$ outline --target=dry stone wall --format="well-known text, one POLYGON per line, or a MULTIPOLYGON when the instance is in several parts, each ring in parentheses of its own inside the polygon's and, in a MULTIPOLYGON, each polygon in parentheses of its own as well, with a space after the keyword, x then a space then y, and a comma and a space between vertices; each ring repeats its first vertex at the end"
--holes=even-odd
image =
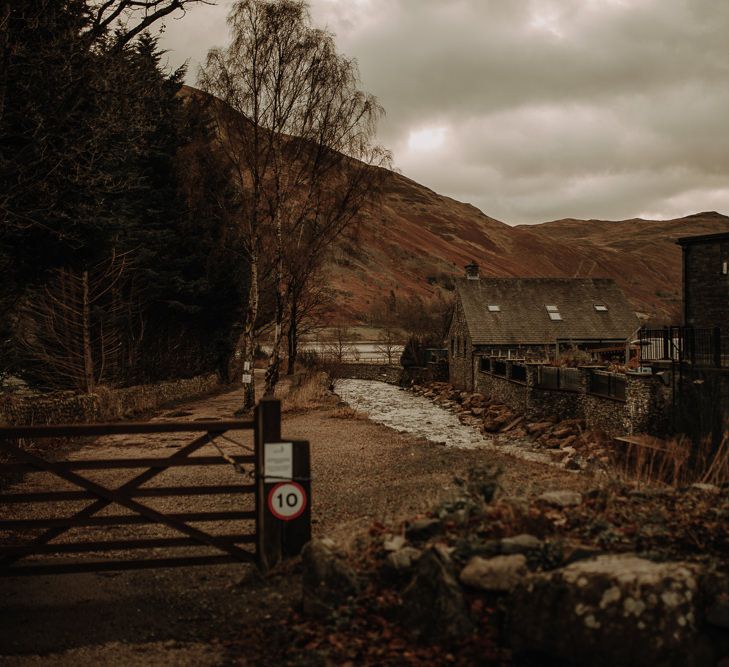
POLYGON ((150 385, 142 385, 118 389, 108 389, 101 386, 96 394, 81 395, 70 392, 58 392, 46 395, 17 397, 12 395, 0 397, 0 424, 15 425, 47 424, 56 423, 84 423, 108 421, 127 418, 156 409, 164 404, 205 394, 217 389, 220 385, 218 374, 209 375, 171 381, 150 385))
POLYGON ((397 385, 400 384, 403 373, 403 367, 396 365, 387 365, 363 363, 340 363, 332 371, 332 375, 341 378, 367 380, 375 380, 397 385))

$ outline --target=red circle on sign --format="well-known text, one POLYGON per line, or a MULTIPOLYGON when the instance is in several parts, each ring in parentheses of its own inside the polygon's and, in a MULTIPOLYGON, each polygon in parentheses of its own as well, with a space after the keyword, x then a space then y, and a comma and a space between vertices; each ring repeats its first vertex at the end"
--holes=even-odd
POLYGON ((290 521, 299 517, 305 511, 307 504, 307 498, 306 491, 299 483, 291 481, 278 483, 270 489, 268 496, 268 507, 270 512, 277 518, 284 521, 290 521))

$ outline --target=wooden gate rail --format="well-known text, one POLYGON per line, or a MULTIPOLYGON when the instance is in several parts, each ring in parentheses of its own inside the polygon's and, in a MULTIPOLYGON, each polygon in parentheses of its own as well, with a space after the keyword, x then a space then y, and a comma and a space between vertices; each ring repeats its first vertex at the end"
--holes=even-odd
MULTIPOLYGON (((0 474, 40 471, 49 472, 83 490, 13 493, 0 497, 3 503, 36 503, 90 500, 91 504, 65 518, 14 519, 0 520, 1 530, 46 529, 43 533, 25 544, 0 547, 0 576, 8 576, 132 569, 257 561, 259 549, 260 505, 257 482, 259 463, 256 447, 251 444, 252 455, 189 457, 196 451, 228 431, 256 430, 255 443, 267 441, 266 433, 259 433, 254 420, 216 421, 193 422, 118 423, 110 424, 0 427, 0 450, 10 454, 21 462, 0 465, 0 474), (141 457, 129 459, 63 461, 48 461, 9 442, 16 439, 84 437, 119 434, 176 433, 204 433, 166 458, 141 457), (212 547, 222 554, 217 555, 47 564, 15 565, 24 557, 38 554, 94 552, 188 546, 212 547), (252 483, 239 484, 138 488, 170 468, 185 466, 238 465, 253 464, 252 483), (198 496, 211 494, 254 495, 255 509, 248 511, 224 511, 163 513, 140 502, 135 498, 179 496, 198 496), (116 540, 48 544, 72 527, 159 524, 183 533, 183 537, 116 540), (108 470, 126 468, 147 468, 117 488, 109 488, 74 472, 78 470, 108 470), (248 520, 256 523, 255 533, 215 535, 194 527, 189 522, 248 520), (111 504, 118 504, 135 514, 115 516, 94 516, 111 504), (254 544, 255 552, 239 548, 239 544, 254 544)), ((281 424, 270 423, 279 438, 281 424)))

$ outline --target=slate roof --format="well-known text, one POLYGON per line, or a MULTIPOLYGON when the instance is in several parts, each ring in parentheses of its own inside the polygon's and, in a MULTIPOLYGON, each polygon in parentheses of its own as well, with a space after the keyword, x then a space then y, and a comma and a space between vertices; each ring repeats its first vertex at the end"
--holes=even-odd
POLYGON ((612 279, 600 278, 481 278, 477 280, 461 279, 457 280, 457 289, 473 345, 545 344, 554 343, 557 339, 578 341, 597 340, 626 340, 640 326, 637 317, 620 289, 612 279), (558 321, 551 320, 546 305, 556 306, 562 318, 558 321), (597 312, 594 304, 601 304, 607 307, 607 312, 597 312), (500 312, 489 312, 488 305, 500 306, 500 312))

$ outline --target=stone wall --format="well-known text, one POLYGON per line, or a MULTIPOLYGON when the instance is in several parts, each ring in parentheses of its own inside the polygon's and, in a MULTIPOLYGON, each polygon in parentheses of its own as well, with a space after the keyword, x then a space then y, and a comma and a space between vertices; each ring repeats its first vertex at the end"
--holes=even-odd
POLYGON ((625 400, 589 393, 590 367, 580 368, 579 389, 574 390, 542 388, 538 386, 538 374, 539 364, 526 363, 526 383, 512 380, 513 365, 524 363, 520 361, 498 359, 506 364, 506 376, 497 375, 490 372, 479 370, 479 359, 475 358, 474 365, 476 391, 496 399, 533 420, 552 416, 562 419, 578 418, 584 420, 588 429, 603 432, 612 436, 640 433, 664 434, 668 429, 670 410, 670 394, 660 378, 650 375, 629 373, 624 376, 626 384, 626 396, 625 400))
POLYGON ((167 403, 190 398, 208 393, 220 387, 217 374, 118 389, 99 388, 97 393, 88 395, 63 392, 28 397, 0 396, 0 424, 14 425, 84 423, 111 421, 127 418, 154 410, 167 403))
MULTIPOLYGON (((496 399, 517 412, 526 412, 527 406, 527 395, 528 389, 526 383, 518 382, 511 380, 506 377, 496 375, 475 369, 475 391, 496 399)), ((507 364, 507 374, 510 370, 511 366, 507 364)))
POLYGON ((390 384, 400 385, 403 374, 403 367, 396 365, 387 365, 363 363, 342 363, 336 365, 336 368, 330 370, 330 374, 339 378, 383 381, 390 384))

